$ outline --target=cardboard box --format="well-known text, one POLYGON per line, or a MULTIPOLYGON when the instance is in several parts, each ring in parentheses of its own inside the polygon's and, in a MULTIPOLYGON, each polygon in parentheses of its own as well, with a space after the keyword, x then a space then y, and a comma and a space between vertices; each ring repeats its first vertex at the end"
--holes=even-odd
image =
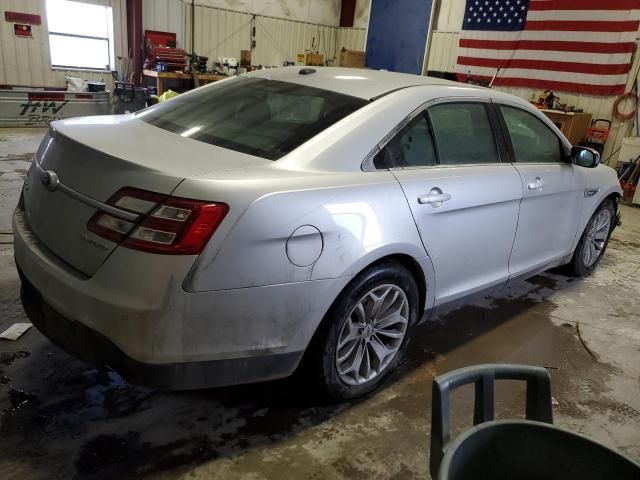
POLYGON ((340 53, 340 57, 339 64, 341 67, 364 68, 365 66, 365 52, 361 51, 349 50, 343 47, 340 53))
POLYGON ((250 66, 251 64, 251 51, 249 50, 241 50, 240 63, 241 66, 250 66))
POLYGON ((321 54, 308 52, 307 54, 306 52, 306 60, 305 62, 307 66, 323 66, 324 64, 324 56, 321 54))

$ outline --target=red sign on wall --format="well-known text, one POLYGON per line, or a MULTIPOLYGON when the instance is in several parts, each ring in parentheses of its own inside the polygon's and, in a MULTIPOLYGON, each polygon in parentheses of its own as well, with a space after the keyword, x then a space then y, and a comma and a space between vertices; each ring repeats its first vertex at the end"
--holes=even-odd
POLYGON ((14 32, 16 36, 27 37, 31 37, 32 35, 31 25, 21 24, 14 24, 14 32))
POLYGON ((37 25, 41 25, 41 17, 40 15, 24 13, 16 12, 5 11, 5 21, 10 22, 16 22, 24 24, 37 25))

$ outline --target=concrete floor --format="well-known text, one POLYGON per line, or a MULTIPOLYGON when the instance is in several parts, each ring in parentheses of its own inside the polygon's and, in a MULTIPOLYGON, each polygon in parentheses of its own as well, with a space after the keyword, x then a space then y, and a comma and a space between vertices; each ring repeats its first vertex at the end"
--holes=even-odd
MULTIPOLYGON (((407 360, 384 388, 366 400, 327 407, 311 395, 303 380, 297 379, 240 387, 168 394, 125 384, 115 373, 97 371, 63 353, 33 328, 16 342, 0 342, 0 477, 4 479, 66 478, 267 479, 383 478, 388 479, 427 478, 432 376, 468 365, 490 362, 512 362, 547 366, 551 371, 555 424, 588 436, 640 462, 640 209, 623 207, 623 225, 615 233, 598 271, 589 278, 574 280, 553 272, 541 275, 475 304, 442 315, 421 328, 412 343, 407 360)), ((10 229, 10 214, 42 130, 0 130, 0 232, 10 229)), ((18 299, 19 287, 9 234, 0 237, 0 330, 16 322, 26 321, 18 299)), ((524 402, 523 387, 510 383, 497 388, 498 417, 522 416, 524 402)), ((467 388, 453 396, 452 418, 456 433, 470 426, 472 396, 467 388)))

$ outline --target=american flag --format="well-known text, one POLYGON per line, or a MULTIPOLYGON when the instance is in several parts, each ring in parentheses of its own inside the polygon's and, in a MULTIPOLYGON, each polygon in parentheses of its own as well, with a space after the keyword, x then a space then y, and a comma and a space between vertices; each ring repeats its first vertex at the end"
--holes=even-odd
POLYGON ((467 0, 460 40, 456 71, 459 80, 464 81, 470 73, 473 78, 490 80, 500 67, 494 85, 576 92, 597 95, 618 95, 624 92, 640 21, 640 0, 467 0))

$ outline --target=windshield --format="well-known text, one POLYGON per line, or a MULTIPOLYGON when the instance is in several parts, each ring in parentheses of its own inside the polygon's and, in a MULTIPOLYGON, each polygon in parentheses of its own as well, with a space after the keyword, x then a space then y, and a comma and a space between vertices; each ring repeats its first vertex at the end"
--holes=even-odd
POLYGON ((179 97, 138 114, 140 119, 154 126, 200 141, 245 153, 273 160, 280 158, 341 119, 365 105, 366 100, 321 89, 285 82, 256 78, 238 78, 210 88, 204 88, 187 95, 179 97))

